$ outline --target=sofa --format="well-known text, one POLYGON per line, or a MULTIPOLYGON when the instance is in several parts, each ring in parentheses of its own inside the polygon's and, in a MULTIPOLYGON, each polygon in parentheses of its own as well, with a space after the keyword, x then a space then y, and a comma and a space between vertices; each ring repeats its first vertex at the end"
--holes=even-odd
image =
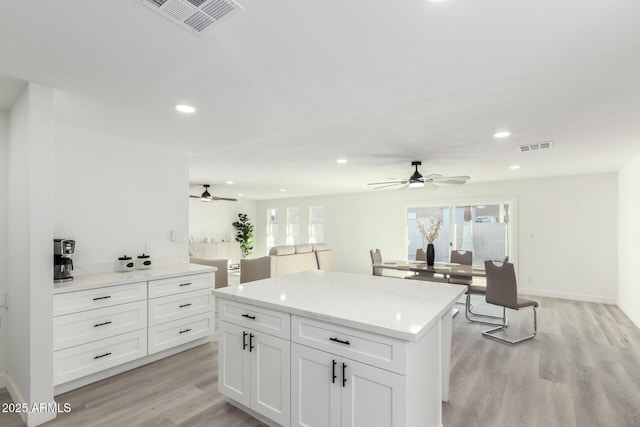
POLYGON ((210 266, 217 267, 218 270, 215 273, 215 288, 219 288, 228 286, 228 279, 227 266, 228 262, 227 259, 213 259, 199 258, 191 256, 190 259, 190 263, 210 266))
POLYGON ((244 283, 267 278, 286 275, 309 270, 333 270, 333 251, 324 243, 318 243, 316 244, 307 244, 275 246, 270 249, 268 256, 256 258, 245 258, 240 260, 240 283, 244 283))

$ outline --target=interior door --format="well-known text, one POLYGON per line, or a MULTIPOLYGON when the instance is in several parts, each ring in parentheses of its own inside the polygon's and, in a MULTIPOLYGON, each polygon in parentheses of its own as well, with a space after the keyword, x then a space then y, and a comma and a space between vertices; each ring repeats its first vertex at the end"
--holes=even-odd
POLYGON ((293 427, 328 427, 340 425, 341 385, 342 380, 340 366, 340 358, 331 354, 294 343, 292 347, 292 365, 291 369, 292 381, 291 399, 292 403, 292 412, 291 421, 293 427))

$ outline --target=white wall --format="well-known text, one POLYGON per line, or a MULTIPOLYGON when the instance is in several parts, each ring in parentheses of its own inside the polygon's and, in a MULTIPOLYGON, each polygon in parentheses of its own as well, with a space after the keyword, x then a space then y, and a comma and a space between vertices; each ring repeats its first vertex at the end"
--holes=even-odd
POLYGON ((324 206, 325 224, 325 240, 335 251, 335 266, 337 270, 370 274, 369 248, 381 248, 384 259, 406 259, 406 206, 419 204, 482 203, 501 201, 513 201, 514 239, 513 258, 518 270, 520 292, 535 295, 612 303, 616 304, 617 262, 617 179, 616 173, 598 174, 441 187, 435 190, 412 189, 371 192, 354 194, 285 199, 257 202, 257 230, 256 255, 265 255, 266 209, 273 207, 283 209, 292 206, 301 207, 304 214, 309 206, 324 206))
MULTIPOLYGON (((53 90, 29 83, 11 111, 9 129, 8 206, 8 279, 7 283, 8 299, 8 389, 14 401, 28 404, 53 402, 52 317, 52 256, 53 220, 52 216, 54 192, 52 159, 54 148, 53 125, 53 90)), ((29 426, 36 425, 55 417, 55 413, 22 413, 23 418, 29 426)))
MULTIPOLYGON (((7 265, 6 261, 8 253, 7 226, 8 200, 7 196, 8 186, 8 147, 9 143, 8 138, 9 118, 8 113, 0 110, 0 299, 6 294, 7 272, 7 265)), ((0 388, 6 387, 7 357, 8 342, 6 333, 7 327, 7 310, 0 302, 0 388)))
POLYGON ((202 202, 198 199, 190 199, 189 210, 189 234, 196 241, 201 241, 206 238, 214 239, 219 242, 223 239, 226 241, 235 240, 236 231, 232 225, 238 218, 238 213, 246 213, 249 217, 252 223, 255 224, 255 218, 256 202, 252 200, 244 200, 240 199, 235 202, 226 201, 202 202))
POLYGON ((188 162, 187 153, 164 148, 145 142, 73 127, 58 125, 56 131, 55 171, 56 175, 55 220, 54 230, 56 238, 73 238, 76 242, 76 254, 74 258, 75 274, 105 270, 113 271, 118 257, 126 254, 135 257, 145 252, 145 245, 150 244, 154 265, 188 262, 188 162), (171 241, 171 230, 184 240, 180 243, 171 241))
POLYGON ((618 305, 636 325, 640 328, 640 282, 636 264, 640 258, 640 156, 621 167, 618 176, 618 251, 619 255, 618 264, 618 305))

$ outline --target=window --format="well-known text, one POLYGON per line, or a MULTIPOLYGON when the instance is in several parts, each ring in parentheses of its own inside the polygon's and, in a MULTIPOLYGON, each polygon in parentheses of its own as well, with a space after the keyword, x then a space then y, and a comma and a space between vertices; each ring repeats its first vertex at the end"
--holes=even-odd
POLYGON ((300 208, 296 207, 288 207, 287 210, 286 245, 294 245, 300 243, 300 208))
POLYGON ((509 214, 510 208, 510 203, 495 203, 491 204, 477 204, 460 206, 420 207, 409 207, 407 211, 408 259, 414 260, 418 248, 426 248, 427 242, 418 229, 418 221, 422 222, 428 232, 431 219, 442 219, 442 225, 438 238, 433 242, 435 250, 435 262, 449 262, 450 251, 454 249, 473 251, 473 265, 483 265, 484 261, 502 259, 510 254, 509 214))
POLYGON ((323 207, 309 207, 309 243, 317 243, 324 242, 324 211, 323 207))
POLYGON ((267 250, 274 246, 278 245, 278 237, 279 233, 278 220, 278 208, 268 208, 267 211, 267 250))

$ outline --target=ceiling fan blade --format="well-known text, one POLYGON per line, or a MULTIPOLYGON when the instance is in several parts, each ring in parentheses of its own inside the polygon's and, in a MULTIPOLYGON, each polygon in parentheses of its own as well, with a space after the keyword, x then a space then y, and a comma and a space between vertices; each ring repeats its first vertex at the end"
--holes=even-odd
POLYGON ((382 185, 377 187, 372 188, 375 190, 383 188, 395 186, 399 185, 403 185, 403 183, 401 182, 397 182, 395 183, 387 183, 386 185, 382 185))
POLYGON ((427 181, 430 180, 440 178, 444 177, 443 176, 439 174, 430 174, 428 175, 423 177, 423 179, 427 181))
POLYGON ((381 182, 371 183, 366 184, 368 185, 375 185, 392 184, 401 184, 407 182, 406 180, 399 180, 395 181, 381 182))
POLYGON ((466 183, 467 182, 463 180, 447 179, 442 179, 434 181, 434 183, 441 184, 450 184, 461 185, 466 183))
POLYGON ((441 179, 446 180, 468 180, 471 178, 468 176, 448 176, 444 177, 436 178, 435 181, 437 181, 441 179))
POLYGON ((212 196, 211 199, 215 201, 221 200, 226 201, 237 201, 237 199, 233 198, 227 198, 212 196))
POLYGON ((194 198, 199 199, 202 197, 200 196, 189 195, 190 198, 194 198))
POLYGON ((430 182, 426 182, 424 186, 425 189, 434 189, 438 188, 438 185, 434 185, 436 184, 430 182))

